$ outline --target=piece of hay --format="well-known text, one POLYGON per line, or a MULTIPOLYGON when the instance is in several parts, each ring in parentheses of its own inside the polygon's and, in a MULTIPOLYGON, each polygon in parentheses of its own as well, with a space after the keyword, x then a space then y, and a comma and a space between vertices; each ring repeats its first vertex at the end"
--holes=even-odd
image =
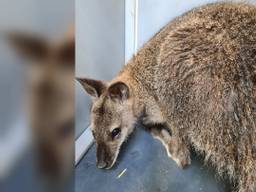
POLYGON ((117 177, 117 179, 118 179, 123 176, 127 169, 126 167, 123 171, 121 171, 117 177))

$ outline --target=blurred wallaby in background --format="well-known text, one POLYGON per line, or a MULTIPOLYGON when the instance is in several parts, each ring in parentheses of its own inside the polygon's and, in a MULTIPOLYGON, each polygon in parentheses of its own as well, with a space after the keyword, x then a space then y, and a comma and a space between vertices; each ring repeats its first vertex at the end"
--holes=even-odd
POLYGON ((154 137, 159 138, 166 148, 168 154, 181 168, 190 164, 190 147, 194 148, 198 153, 204 155, 206 162, 212 164, 221 176, 227 175, 236 185, 239 192, 255 192, 256 184, 256 41, 256 6, 247 4, 230 2, 211 4, 194 9, 175 19, 166 26, 141 48, 138 52, 112 81, 106 82, 84 78, 77 78, 88 93, 94 98, 91 110, 92 117, 91 125, 97 148, 97 167, 102 168, 111 168, 115 162, 122 144, 133 130, 135 123, 141 120, 154 137))
POLYGON ((17 32, 9 33, 8 37, 11 43, 21 57, 25 59, 27 75, 27 92, 26 103, 28 107, 28 116, 30 125, 32 129, 34 143, 40 172, 49 177, 59 181, 68 177, 72 172, 73 167, 74 145, 74 80, 75 46, 75 40, 73 28, 68 31, 68 32, 63 38, 56 40, 45 39, 34 34, 17 32))

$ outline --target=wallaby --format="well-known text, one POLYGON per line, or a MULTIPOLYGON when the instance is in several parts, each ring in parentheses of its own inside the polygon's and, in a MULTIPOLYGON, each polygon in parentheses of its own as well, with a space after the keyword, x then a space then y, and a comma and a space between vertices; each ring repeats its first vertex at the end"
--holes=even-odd
POLYGON ((75 42, 73 29, 69 31, 63 38, 56 40, 45 39, 38 35, 22 32, 14 32, 7 34, 11 44, 25 61, 26 65, 27 89, 27 103, 29 123, 32 129, 34 145, 37 152, 40 172, 47 177, 55 178, 54 181, 66 179, 72 172, 73 166, 74 114, 74 64, 75 42))
POLYGON ((97 167, 110 169, 115 162, 122 144, 134 128, 134 123, 142 119, 143 123, 153 135, 162 141, 170 157, 181 167, 191 164, 189 147, 193 147, 197 152, 205 156, 205 161, 213 165, 221 176, 226 175, 235 183, 239 192, 254 192, 256 185, 256 42, 256 6, 243 3, 225 2, 210 4, 196 8, 173 20, 144 45, 112 81, 106 82, 84 78, 77 78, 88 93, 94 97, 91 113, 91 124, 92 132, 96 141, 97 151, 97 167))

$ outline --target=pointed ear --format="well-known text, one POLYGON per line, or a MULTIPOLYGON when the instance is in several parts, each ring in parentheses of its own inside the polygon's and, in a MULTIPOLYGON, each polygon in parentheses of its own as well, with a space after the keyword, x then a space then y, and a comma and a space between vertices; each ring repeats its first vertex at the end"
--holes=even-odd
POLYGON ((7 33, 7 38, 11 44, 21 56, 31 59, 40 59, 44 58, 47 54, 48 52, 48 48, 47 44, 45 40, 32 34, 28 34, 17 32, 7 33))
POLYGON ((87 78, 76 78, 80 83, 88 94, 94 97, 100 97, 101 94, 106 90, 106 86, 104 82, 102 81, 89 79, 87 78))
POLYGON ((114 100, 124 101, 125 100, 129 98, 129 88, 125 83, 121 82, 116 82, 118 83, 115 83, 108 88, 108 92, 110 97, 114 100))

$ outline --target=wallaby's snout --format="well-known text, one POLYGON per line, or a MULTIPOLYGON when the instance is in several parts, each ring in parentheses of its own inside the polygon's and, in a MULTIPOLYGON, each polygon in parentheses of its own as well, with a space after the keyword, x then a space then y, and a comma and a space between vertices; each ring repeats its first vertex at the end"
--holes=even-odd
POLYGON ((111 154, 109 149, 108 149, 107 145, 103 144, 105 143, 100 143, 98 144, 97 145, 97 167, 101 169, 106 168, 111 168, 113 163, 114 158, 111 158, 111 154))

